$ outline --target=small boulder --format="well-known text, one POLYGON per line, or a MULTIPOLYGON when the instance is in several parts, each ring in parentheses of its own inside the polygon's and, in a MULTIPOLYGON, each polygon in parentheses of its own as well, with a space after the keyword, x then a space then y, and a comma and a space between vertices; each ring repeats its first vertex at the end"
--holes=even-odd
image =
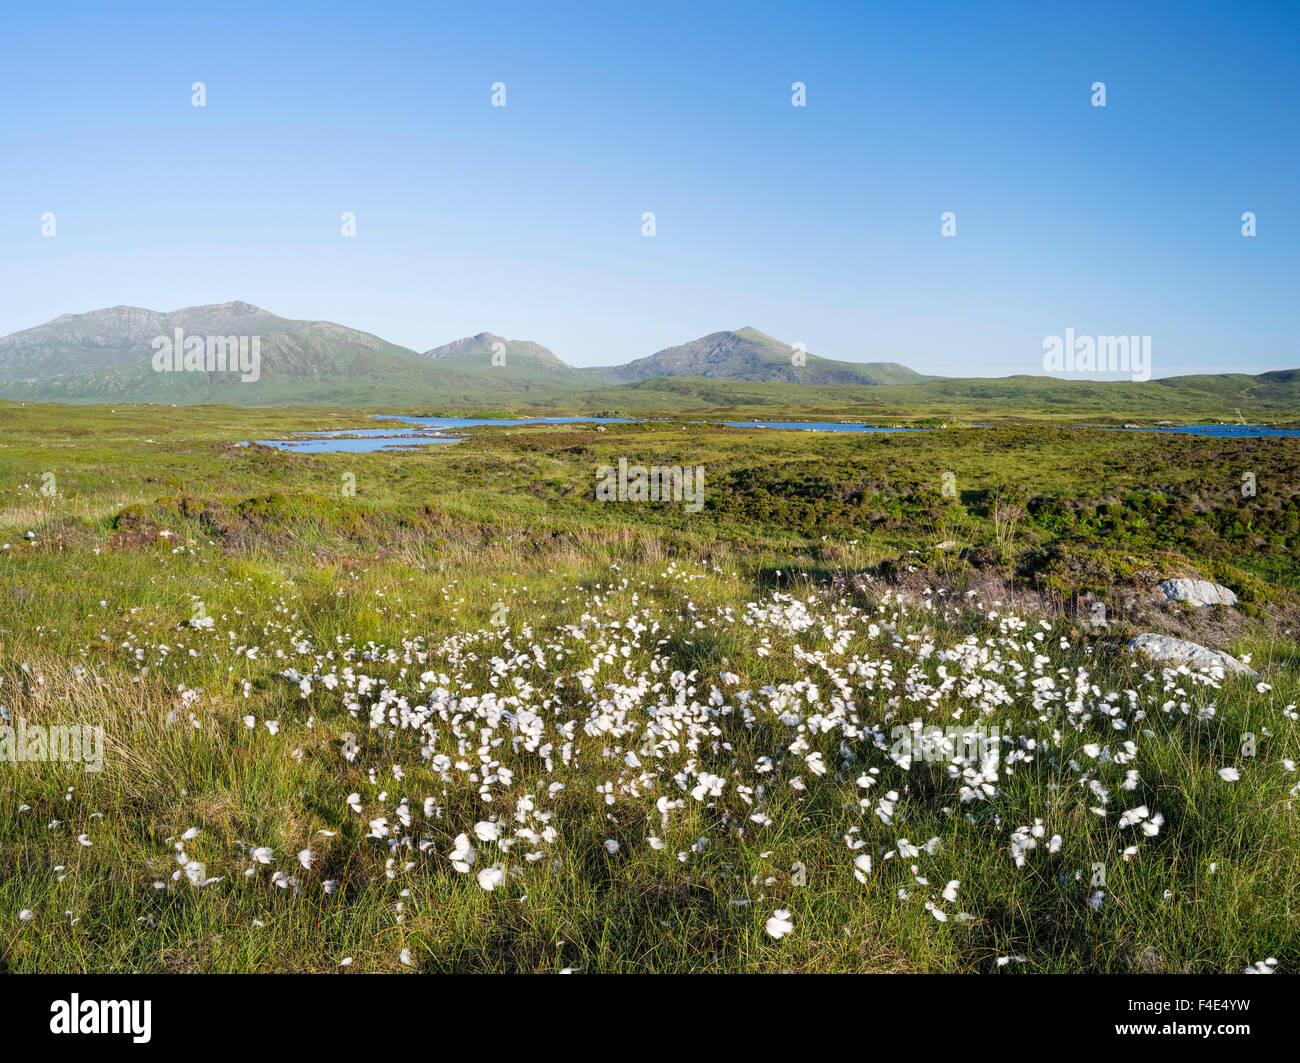
POLYGON ((1128 647, 1155 661, 1176 665, 1184 664, 1202 671, 1208 671, 1217 667, 1228 673, 1257 677, 1257 673, 1227 653, 1210 649, 1197 643, 1154 633, 1143 633, 1128 642, 1128 647))
POLYGON ((1237 595, 1228 588, 1205 580, 1171 579, 1159 583, 1158 588, 1169 601, 1183 601, 1198 607, 1213 605, 1235 606, 1237 602, 1237 595))

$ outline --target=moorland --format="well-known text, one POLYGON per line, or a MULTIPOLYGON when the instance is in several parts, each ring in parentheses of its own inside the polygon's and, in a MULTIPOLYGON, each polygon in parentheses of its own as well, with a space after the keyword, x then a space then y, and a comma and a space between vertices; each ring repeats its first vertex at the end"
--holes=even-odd
MULTIPOLYGON (((297 432, 372 427, 374 408, 1 404, 0 411, 0 699, 8 722, 102 726, 103 770, 37 760, 7 764, 0 799, 0 919, 4 969, 28 971, 559 971, 1236 971, 1269 957, 1300 964, 1300 850, 1296 814, 1300 446, 1294 438, 1225 439, 1104 430, 1002 416, 990 428, 943 422, 953 408, 910 410, 914 434, 790 433, 690 423, 674 405, 631 411, 663 422, 484 427, 455 444, 367 454, 305 454, 240 443, 297 432), (596 501, 595 469, 618 461, 705 466, 704 507, 596 501), (1235 654, 1256 676, 1208 674, 1134 657, 1126 642, 1142 631, 1165 632, 1235 654), (1158 583, 1185 576, 1230 587, 1235 607, 1168 602, 1158 583), (981 737, 980 747, 916 740, 935 726, 981 737)), ((632 393, 685 387, 695 415, 702 382, 660 381, 632 393)), ((1178 417, 1176 410, 1111 407, 1108 418, 1178 417)), ((832 403, 816 411, 872 421, 875 409, 832 403)), ((811 413, 768 404, 762 417, 811 413)))

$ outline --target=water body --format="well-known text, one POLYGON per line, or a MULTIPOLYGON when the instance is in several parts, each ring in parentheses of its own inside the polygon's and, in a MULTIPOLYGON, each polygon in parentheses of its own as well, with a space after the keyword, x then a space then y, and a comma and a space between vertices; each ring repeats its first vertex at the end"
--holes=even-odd
POLYGON ((506 426, 538 424, 591 423, 637 423, 634 419, 610 417, 576 416, 542 417, 518 419, 487 418, 424 417, 381 415, 373 415, 375 419, 395 421, 432 427, 441 430, 488 426, 506 426))
POLYGON ((632 419, 600 417, 543 417, 522 419, 394 416, 388 415, 373 415, 374 419, 395 421, 421 427, 408 429, 398 427, 350 430, 325 433, 304 433, 303 438, 258 440, 260 444, 284 450, 302 453, 364 453, 461 442, 463 437, 430 435, 428 430, 445 431, 473 427, 590 422, 601 423, 634 423, 632 419))
POLYGON ((876 433, 893 432, 924 432, 930 430, 925 428, 879 427, 853 423, 831 422, 793 422, 773 421, 767 422, 750 421, 746 422, 704 422, 702 423, 720 424, 732 427, 778 429, 825 432, 876 433))
MULTIPOLYGON (((460 442, 463 437, 431 435, 430 430, 443 432, 476 427, 585 423, 642 423, 631 418, 567 416, 518 419, 455 417, 420 417, 375 415, 376 419, 389 420, 420 427, 408 429, 397 427, 310 434, 298 439, 260 440, 261 444, 285 450, 304 453, 363 453, 460 442)), ((1115 426, 1084 426, 1095 430, 1155 432, 1225 438, 1250 438, 1300 436, 1300 429, 1286 429, 1252 425, 1188 425, 1127 428, 1115 426)), ((725 425, 731 427, 820 432, 865 433, 926 432, 928 428, 884 427, 842 422, 731 421, 725 422, 698 421, 689 423, 725 425)))
POLYGON ((1250 438, 1300 436, 1300 429, 1289 429, 1252 425, 1189 425, 1185 426, 1160 426, 1133 428, 1128 428, 1109 426, 1092 426, 1101 430, 1155 432, 1171 434, 1181 434, 1223 438, 1250 438))
MULTIPOLYGON (((412 417, 402 417, 384 418, 430 426, 440 429, 455 429, 467 427, 545 423, 643 423, 638 419, 603 417, 543 417, 528 419, 511 419, 412 417)), ((732 427, 766 428, 809 431, 864 432, 922 431, 929 429, 909 428, 877 427, 861 424, 823 421, 814 422, 758 421, 728 422, 697 421, 692 423, 725 425, 732 427)))
POLYGON ((357 430, 346 433, 349 438, 341 438, 333 433, 316 433, 307 438, 295 439, 272 439, 256 441, 262 445, 299 453, 366 453, 387 450, 399 450, 434 444, 460 443, 461 438, 433 436, 413 429, 408 430, 394 428, 357 430))
MULTIPOLYGON (((426 417, 374 415, 375 419, 394 421, 421 426, 417 429, 388 428, 355 430, 337 433, 304 434, 304 438, 257 441, 263 445, 301 453, 323 453, 336 452, 363 453, 461 441, 460 437, 427 435, 427 430, 452 431, 464 428, 542 424, 597 423, 642 423, 631 418, 567 416, 518 419, 457 417, 426 417)), ((895 432, 921 432, 929 429, 883 427, 837 422, 796 422, 774 421, 723 422, 701 421, 692 423, 725 425, 731 427, 824 432, 872 433, 895 432)))

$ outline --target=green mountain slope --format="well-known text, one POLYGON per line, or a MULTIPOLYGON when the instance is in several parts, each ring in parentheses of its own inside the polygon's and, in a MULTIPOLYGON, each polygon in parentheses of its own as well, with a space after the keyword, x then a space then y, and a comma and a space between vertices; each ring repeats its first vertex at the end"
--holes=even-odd
POLYGON ((927 378, 897 363, 853 363, 827 359, 802 352, 751 327, 715 333, 687 343, 665 349, 622 366, 603 367, 586 371, 610 383, 627 383, 662 377, 686 377, 811 385, 880 385, 918 382, 927 378))
POLYGON ((232 302, 163 313, 125 306, 57 318, 47 324, 0 339, 0 394, 12 399, 75 402, 104 401, 191 404, 218 402, 239 405, 272 405, 301 402, 312 403, 363 404, 447 400, 483 401, 516 387, 508 381, 483 381, 452 362, 438 362, 372 335, 330 322, 287 320, 244 302, 232 302), (159 372, 154 367, 155 341, 161 336, 173 341, 178 327, 187 336, 246 336, 259 337, 260 359, 255 380, 242 380, 240 372, 159 372))
POLYGON ((499 387, 504 383, 520 386, 530 390, 555 390, 590 386, 590 378, 564 362, 545 346, 531 341, 509 340, 489 332, 483 332, 471 337, 460 339, 425 352, 425 357, 473 378, 482 380, 485 385, 499 387))
POLYGON ((482 367, 501 368, 515 362, 543 372, 570 373, 575 371, 547 348, 532 341, 507 340, 488 331, 471 336, 425 351, 425 356, 433 359, 482 367))

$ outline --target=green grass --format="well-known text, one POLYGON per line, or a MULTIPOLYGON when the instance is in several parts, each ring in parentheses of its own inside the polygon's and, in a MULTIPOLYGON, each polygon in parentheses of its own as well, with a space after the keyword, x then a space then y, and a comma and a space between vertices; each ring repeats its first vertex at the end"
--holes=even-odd
POLYGON ((10 971, 263 971, 402 970, 403 948, 418 971, 992 971, 999 956, 1025 956, 1005 969, 1044 971, 1232 971, 1268 956, 1300 965, 1300 842, 1295 811, 1297 666, 1295 440, 1206 440, 1018 426, 897 436, 821 436, 677 425, 476 429, 468 442, 399 454, 305 455, 232 445, 292 429, 368 426, 352 411, 6 406, 0 419, 0 700, 13 720, 100 724, 109 743, 102 772, 49 763, 0 765, 0 962, 10 971), (890 730, 913 721, 996 724, 1005 756, 992 793, 962 802, 962 772, 890 757, 890 730), (1211 685, 1130 660, 1121 639, 1144 624, 1163 624, 1250 658, 1266 687, 1238 678, 1211 685), (706 465, 705 510, 594 502, 594 467, 618 460, 706 465), (1168 614, 1150 605, 1152 579, 1194 573, 1228 583, 1243 599, 1234 616, 1168 614), (529 796, 522 824, 555 837, 503 851, 474 837, 474 823, 514 815, 529 796), (423 730, 372 717, 385 686, 412 707, 447 704, 423 730), (478 851, 473 873, 500 860, 506 878, 490 893, 446 858, 462 831, 478 851), (221 881, 201 888, 176 880, 175 838, 195 826, 184 852, 221 881), (409 845, 365 836, 371 818, 397 823, 401 797, 410 798, 409 845), (1118 828, 1119 813, 1144 803, 1165 822, 1153 838, 1118 828), (1009 854, 1012 832, 1042 819, 1045 834, 1019 869, 1009 854), (1112 626, 1093 632, 1079 622, 1086 594, 1111 604, 1112 626), (775 909, 790 910, 794 932, 776 941, 763 927, 775 909), (481 751, 512 774, 492 781, 484 803, 481 751), (693 799, 700 771, 725 780, 718 796, 693 799), (258 846, 272 847, 276 862, 245 876, 258 846), (887 791, 899 794, 890 824, 874 813, 887 791), (905 838, 934 852, 884 858, 905 838), (1259 495, 1241 498, 1240 470, 1256 472, 1259 495), (692 675, 676 718, 673 672, 692 675), (318 675, 308 694, 280 674, 318 675), (856 855, 874 860, 865 883, 853 876, 856 855), (487 694, 506 700, 504 715, 482 707, 487 694), (523 744, 536 725, 549 752, 523 744), (656 799, 684 800, 663 820, 656 799), (1054 685, 1035 705, 1033 678, 1054 685), (438 769, 436 752, 468 766, 438 769), (956 902, 937 896, 955 878, 956 902), (314 850, 310 871, 293 854, 314 850))

